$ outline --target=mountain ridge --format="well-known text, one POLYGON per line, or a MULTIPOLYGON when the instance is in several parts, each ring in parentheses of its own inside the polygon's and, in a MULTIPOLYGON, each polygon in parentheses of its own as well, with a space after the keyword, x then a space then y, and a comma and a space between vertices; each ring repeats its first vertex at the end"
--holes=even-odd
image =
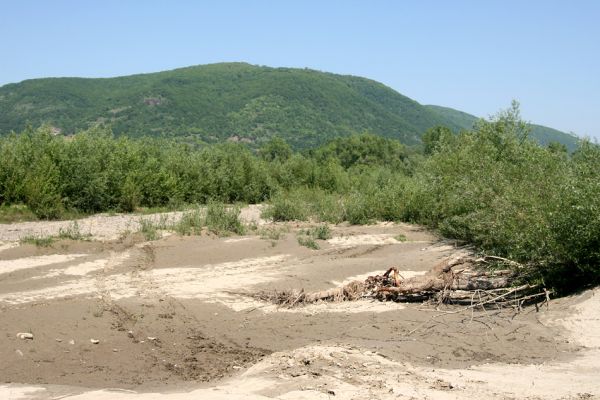
POLYGON ((58 132, 69 134, 98 125, 109 125, 117 135, 143 136, 150 135, 189 137, 206 142, 238 140, 259 144, 274 136, 281 136, 298 149, 321 144, 333 138, 366 131, 397 139, 408 145, 418 144, 424 131, 436 125, 445 125, 455 131, 466 129, 464 122, 439 109, 425 106, 381 83, 370 79, 351 75, 341 75, 309 69, 264 67, 239 62, 190 66, 171 70, 107 78, 83 78, 69 77, 32 79, 0 86, 0 134, 23 130, 29 123, 33 125, 49 124, 58 132))

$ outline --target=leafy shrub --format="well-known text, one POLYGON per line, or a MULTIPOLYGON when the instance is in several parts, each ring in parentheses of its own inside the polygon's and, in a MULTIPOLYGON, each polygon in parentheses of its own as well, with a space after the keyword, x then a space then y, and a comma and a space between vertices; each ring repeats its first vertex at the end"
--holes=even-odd
POLYGON ((281 193, 272 198, 269 204, 262 213, 263 218, 271 219, 274 221, 286 221, 303 220, 307 219, 309 214, 305 204, 297 193, 291 193, 287 192, 285 193, 281 193))
POLYGON ((239 217, 241 211, 239 207, 229 207, 222 203, 214 201, 210 201, 207 206, 206 211, 206 225, 209 230, 210 231, 220 236, 226 236, 232 233, 241 235, 245 233, 245 228, 239 217))
MULTIPOLYGON (((0 137, 0 207, 22 204, 38 218, 59 218, 69 214, 116 210, 131 211, 146 207, 172 207, 183 204, 208 204, 206 215, 195 212, 185 214, 173 228, 182 234, 198 234, 204 225, 217 234, 242 233, 245 227, 239 220, 239 207, 227 207, 223 203, 268 201, 263 216, 277 221, 310 220, 331 223, 348 222, 361 225, 375 220, 406 221, 426 225, 446 236, 476 245, 481 251, 510 258, 527 265, 530 272, 528 279, 565 291, 600 282, 600 151, 598 145, 584 141, 572 155, 555 145, 543 147, 529 140, 527 126, 521 119, 515 105, 488 121, 480 121, 473 130, 455 135, 440 127, 430 130, 424 137, 426 151, 421 154, 392 140, 369 135, 359 135, 335 140, 319 148, 291 155, 283 141, 275 139, 265 145, 258 156, 242 145, 233 143, 197 147, 164 139, 136 139, 114 138, 110 131, 98 128, 77 134, 71 139, 51 135, 48 127, 0 137)), ((165 224, 143 221, 140 230, 151 239, 165 224)))
POLYGON ((514 107, 490 121, 481 121, 474 131, 461 134, 455 140, 440 144, 415 175, 408 201, 410 219, 437 228, 444 235, 473 243, 486 252, 507 257, 529 265, 530 278, 562 290, 569 290, 585 283, 598 282, 600 277, 600 259, 599 255, 600 241, 598 217, 600 210, 600 157, 598 146, 585 144, 570 158, 563 153, 544 148, 528 140, 526 125, 519 119, 518 108, 514 107))
POLYGON ((34 165, 24 180, 23 195, 25 202, 38 218, 47 219, 52 219, 57 218, 62 214, 63 206, 58 186, 59 181, 56 167, 48 157, 43 157, 34 165))

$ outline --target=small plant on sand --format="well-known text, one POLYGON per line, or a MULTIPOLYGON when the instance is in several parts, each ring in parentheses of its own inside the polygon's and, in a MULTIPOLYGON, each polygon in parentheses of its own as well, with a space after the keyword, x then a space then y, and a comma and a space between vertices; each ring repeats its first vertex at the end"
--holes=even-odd
POLYGON ((81 240, 89 240, 90 235, 85 235, 81 233, 78 222, 74 220, 68 227, 64 228, 60 228, 59 231, 58 238, 62 239, 81 240))
POLYGON ((286 227, 279 227, 276 226, 272 227, 265 227, 258 229, 258 233, 262 239, 269 240, 279 240, 290 230, 286 227))
POLYGON ((330 229, 328 225, 324 224, 313 228, 299 231, 297 237, 298 243, 303 246, 316 250, 320 248, 320 247, 316 240, 326 240, 332 237, 330 229))
POLYGON ((312 236, 300 233, 297 237, 297 240, 300 245, 311 249, 316 250, 320 249, 319 245, 312 236))
POLYGON ((22 244, 31 244, 40 247, 48 247, 52 245, 55 239, 51 236, 46 236, 26 235, 28 236, 21 237, 19 241, 21 245, 22 244))
POLYGON ((408 240, 406 236, 406 235, 401 233, 397 235, 393 238, 399 242, 406 242, 408 240))

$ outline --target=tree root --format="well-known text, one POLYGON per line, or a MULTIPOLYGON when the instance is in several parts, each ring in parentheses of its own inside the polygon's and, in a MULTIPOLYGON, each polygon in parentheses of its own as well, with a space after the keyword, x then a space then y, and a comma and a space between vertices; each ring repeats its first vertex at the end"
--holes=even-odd
POLYGON ((283 307, 292 307, 319 302, 353 301, 362 298, 372 298, 384 301, 395 301, 412 302, 435 301, 439 303, 449 303, 469 305, 469 308, 488 305, 503 306, 509 305, 520 308, 524 303, 543 296, 548 300, 549 292, 534 293, 535 286, 529 285, 513 286, 519 271, 526 267, 513 261, 497 257, 486 257, 476 258, 461 255, 449 258, 441 262, 424 275, 404 279, 394 266, 381 275, 370 276, 364 281, 353 281, 343 286, 316 292, 306 292, 302 290, 266 291, 249 294, 254 298, 276 304, 283 307), (490 270, 487 264, 491 261, 510 267, 509 269, 490 270))

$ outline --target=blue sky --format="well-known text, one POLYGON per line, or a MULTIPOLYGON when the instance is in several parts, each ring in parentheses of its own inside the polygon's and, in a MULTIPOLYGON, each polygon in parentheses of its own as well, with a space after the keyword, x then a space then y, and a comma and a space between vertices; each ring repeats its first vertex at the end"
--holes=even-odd
POLYGON ((163 70, 192 65, 226 61, 244 61, 254 64, 274 66, 307 67, 331 72, 364 76, 377 80, 422 103, 448 106, 480 116, 487 116, 509 106, 511 99, 520 100, 524 119, 563 130, 600 138, 600 1, 494 1, 324 1, 132 1, 0 0, 0 85, 37 77, 56 76, 106 77, 163 70))

